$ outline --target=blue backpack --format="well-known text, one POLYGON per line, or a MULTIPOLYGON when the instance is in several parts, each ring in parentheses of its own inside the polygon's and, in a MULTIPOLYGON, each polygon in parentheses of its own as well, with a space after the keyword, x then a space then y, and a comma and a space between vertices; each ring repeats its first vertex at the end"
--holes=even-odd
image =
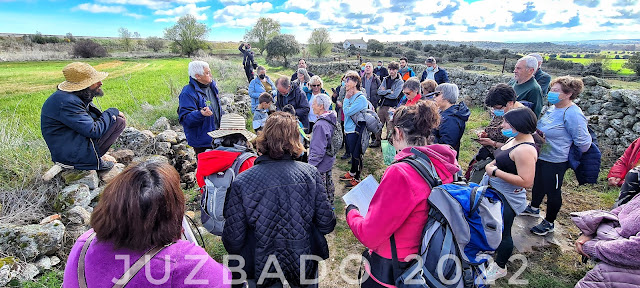
MULTIPOLYGON (((396 287, 488 287, 483 273, 485 264, 502 241, 503 219, 503 196, 497 191, 487 186, 480 186, 474 183, 458 182, 443 184, 428 156, 414 148, 410 150, 414 154, 400 161, 412 166, 426 181, 432 189, 430 195, 427 200, 430 205, 427 223, 423 229, 422 240, 420 247, 418 261, 405 271, 398 271, 396 279, 396 287)), ((394 235, 391 239, 393 262, 397 266, 397 256, 394 235)))

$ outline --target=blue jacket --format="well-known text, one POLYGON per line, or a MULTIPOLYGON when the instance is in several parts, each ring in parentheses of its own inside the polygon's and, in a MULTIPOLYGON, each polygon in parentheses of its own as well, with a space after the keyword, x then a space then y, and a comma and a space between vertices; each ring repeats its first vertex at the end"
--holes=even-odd
MULTIPOLYGON (((249 93, 251 100, 251 111, 254 112, 256 108, 259 104, 259 95, 266 91, 264 87, 261 82, 261 79, 258 77, 254 77, 254 78, 249 84, 249 93)), ((272 93, 277 90, 275 85, 269 77, 265 75, 267 82, 271 87, 272 89, 272 93)))
POLYGON ((290 92, 286 95, 281 95, 279 92, 276 101, 276 107, 279 112, 285 106, 290 103, 294 108, 298 119, 303 125, 305 129, 308 129, 309 123, 308 115, 310 112, 310 106, 307 99, 306 94, 296 83, 291 83, 290 92))
POLYGON ((100 156, 96 146, 97 142, 116 121, 113 117, 119 114, 118 108, 110 108, 102 112, 91 103, 85 103, 77 96, 71 93, 58 90, 49 97, 42 106, 41 117, 41 133, 51 153, 52 161, 74 166, 75 169, 84 170, 98 170, 100 156))
POLYGON ((365 94, 358 90, 352 97, 344 99, 343 107, 344 119, 344 129, 345 133, 347 133, 356 131, 356 124, 353 120, 351 116, 352 116, 361 111, 368 108, 368 103, 365 94))
POLYGON ((189 146, 196 148, 211 147, 212 138, 207 133, 218 129, 220 122, 220 118, 223 113, 218 95, 219 91, 214 80, 210 85, 211 89, 215 96, 218 118, 216 118, 216 110, 212 116, 206 117, 201 114, 200 110, 206 106, 206 97, 205 93, 199 86, 197 80, 190 77, 189 84, 184 87, 179 97, 179 106, 177 111, 179 118, 179 123, 183 126, 185 135, 189 146))
POLYGON ((461 138, 465 130, 467 120, 469 119, 470 111, 463 101, 458 104, 455 104, 444 111, 440 112, 441 118, 441 123, 437 130, 434 131, 435 143, 442 144, 447 144, 454 148, 459 153, 461 138))
MULTIPOLYGON (((438 66, 438 70, 434 75, 434 80, 437 84, 448 83, 449 81, 448 74, 445 69, 438 66)), ((420 83, 421 82, 428 78, 427 77, 428 72, 426 70, 422 72, 420 83)))
POLYGON ((579 185, 590 183, 594 184, 597 183, 600 170, 601 160, 601 152, 599 149, 595 132, 589 127, 588 128, 592 138, 592 142, 590 147, 586 152, 582 153, 576 145, 571 146, 568 159, 570 166, 575 172, 579 185))

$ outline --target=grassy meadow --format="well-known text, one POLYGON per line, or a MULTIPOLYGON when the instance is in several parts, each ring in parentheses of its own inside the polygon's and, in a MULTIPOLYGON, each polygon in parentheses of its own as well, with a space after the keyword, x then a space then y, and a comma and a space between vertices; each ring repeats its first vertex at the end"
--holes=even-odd
MULTIPOLYGON (((0 180, 3 185, 18 185, 38 177, 51 165, 50 156, 41 136, 39 120, 41 106, 48 96, 55 91, 57 84, 63 81, 62 68, 71 61, 45 61, 41 62, 24 62, 0 63, 0 180)), ((188 80, 187 65, 190 60, 183 58, 164 59, 104 59, 87 61, 101 71, 110 72, 109 77, 102 82, 105 96, 96 100, 96 104, 103 109, 115 106, 125 113, 129 125, 142 129, 147 128, 160 116, 168 117, 173 124, 177 124, 177 95, 188 80)), ((525 287, 572 287, 592 266, 580 264, 576 252, 563 250, 555 245, 525 254, 530 263, 519 278, 530 281, 525 287)), ((331 257, 326 261, 326 277, 321 283, 320 287, 357 287, 348 284, 336 273, 340 268, 341 261, 351 255, 359 255, 364 248, 352 234, 344 219, 344 203, 341 198, 347 191, 337 178, 351 167, 346 160, 337 160, 333 172, 336 189, 336 213, 338 221, 335 231, 327 236, 330 248, 331 257)), ((571 172, 567 175, 564 186, 564 204, 558 220, 566 233, 560 236, 570 241, 577 238, 578 232, 569 219, 569 212, 593 209, 604 209, 610 207, 618 191, 608 187, 605 180, 606 172, 604 168, 598 184, 578 186, 571 172)), ((234 93, 238 87, 246 86, 246 79, 240 65, 241 59, 237 54, 208 59, 215 79, 224 93, 234 93)), ((470 139, 489 122, 489 113, 482 107, 471 107, 472 114, 462 140, 459 161, 464 170, 480 145, 470 139)), ((379 148, 366 151, 363 175, 373 174, 379 181, 385 168, 379 148)), ((54 270, 40 277, 37 282, 21 283, 11 282, 17 287, 60 287, 62 272, 54 270)), ((213 258, 221 262, 226 252, 219 238, 205 232, 206 249, 213 258)), ((266 65, 263 57, 257 57, 258 64, 266 66, 268 74, 273 79, 283 76, 291 77, 292 69, 266 65)), ((186 191, 190 210, 197 211, 197 190, 186 191)), ((339 74, 324 78, 326 91, 339 84, 339 74)), ((344 268, 351 278, 358 274, 358 261, 352 261, 344 268)), ((511 287, 506 280, 499 280, 496 287, 511 287)), ((517 263, 509 267, 510 275, 521 267, 517 263)))

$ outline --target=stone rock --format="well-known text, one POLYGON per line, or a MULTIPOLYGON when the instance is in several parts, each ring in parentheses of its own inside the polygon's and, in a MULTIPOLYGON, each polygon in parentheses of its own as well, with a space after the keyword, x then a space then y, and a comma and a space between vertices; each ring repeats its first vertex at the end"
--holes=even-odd
POLYGON ((101 194, 105 187, 106 186, 103 186, 99 187, 90 191, 90 197, 91 201, 97 200, 97 199, 101 194))
POLYGON ((605 130, 605 135, 611 139, 617 138, 618 136, 618 132, 613 128, 610 127, 605 130))
POLYGON ((48 216, 41 220, 42 221, 38 224, 43 225, 52 222, 55 220, 61 220, 61 216, 59 214, 56 214, 48 216))
POLYGON ((178 143, 186 142, 187 141, 186 136, 184 132, 177 132, 177 136, 176 139, 178 143))
POLYGON ((152 132, 148 130, 140 131, 135 128, 131 127, 126 127, 116 142, 120 147, 122 147, 133 150, 137 155, 143 154, 146 150, 153 142, 155 136, 152 132))
POLYGON ((625 115, 622 121, 622 125, 627 128, 630 128, 637 122, 635 117, 630 115, 625 115))
POLYGON ((181 182, 183 182, 187 184, 187 187, 191 187, 196 183, 196 179, 195 172, 190 172, 182 175, 181 180, 181 182))
POLYGON ((104 155, 100 158, 104 161, 112 162, 116 163, 118 161, 115 159, 116 158, 112 156, 108 153, 104 155))
POLYGON ((18 273, 17 272, 14 268, 16 265, 12 263, 13 264, 6 264, 0 267, 0 287, 6 287, 9 282, 16 277, 18 273))
POLYGON ((169 121, 166 117, 160 117, 160 118, 156 120, 156 121, 152 126, 150 130, 152 131, 159 132, 167 130, 171 128, 169 121))
POLYGON ((592 105, 587 109, 587 113, 590 115, 594 115, 599 113, 602 108, 602 105, 600 104, 595 104, 593 105, 592 105))
POLYGON ((113 168, 109 169, 111 170, 105 171, 100 173, 100 179, 106 183, 109 183, 118 175, 124 170, 126 166, 125 165, 120 163, 116 163, 113 168))
POLYGON ((82 207, 76 206, 71 209, 65 213, 65 222, 64 220, 65 225, 74 225, 78 226, 79 225, 88 226, 90 223, 91 214, 84 208, 82 207))
POLYGON ((23 265, 20 265, 20 268, 18 274, 15 278, 21 281, 33 281, 35 277, 39 274, 40 274, 40 271, 36 265, 31 263, 27 263, 23 265))
POLYGON ((165 163, 170 163, 168 158, 164 156, 160 155, 147 155, 143 156, 140 156, 133 159, 131 164, 136 164, 148 161, 157 161, 165 163))
POLYGON ((633 126, 632 130, 637 133, 640 133, 640 122, 636 122, 633 126))
POLYGON ((172 144, 178 144, 177 137, 178 136, 176 132, 172 130, 165 130, 157 135, 155 138, 157 142, 168 142, 172 144))
POLYGON ((51 255, 61 248, 62 243, 65 230, 65 226, 58 219, 44 225, 34 224, 21 226, 10 224, 0 224, 0 250, 4 253, 25 259, 29 261, 36 259, 39 255, 51 255))
POLYGON ((637 114, 637 109, 633 107, 627 107, 627 112, 625 113, 629 113, 627 114, 634 116, 637 114))
POLYGON ((87 185, 91 189, 95 189, 99 184, 100 180, 96 171, 94 170, 70 170, 66 171, 62 171, 61 175, 67 185, 82 184, 87 185))
POLYGON ((54 202, 54 208, 58 212, 63 212, 75 206, 80 206, 84 208, 88 207, 91 202, 91 195, 90 190, 88 186, 84 184, 76 184, 69 186, 65 187, 57 196, 54 202))
POLYGON ((129 149, 120 149, 109 153, 116 159, 117 163, 121 163, 125 165, 128 165, 135 156, 135 152, 129 149))
POLYGON ((33 264, 35 264, 39 271, 42 271, 49 270, 52 268, 52 264, 51 259, 47 256, 42 256, 37 259, 36 260, 33 264))
POLYGON ((61 259, 59 257, 55 256, 51 256, 50 258, 51 264, 51 266, 55 266, 61 263, 61 259))
POLYGON ((629 106, 634 107, 639 107, 640 105, 640 96, 637 91, 635 93, 630 90, 625 90, 625 93, 623 93, 623 99, 629 106))
POLYGON ((237 94, 242 95, 248 95, 249 93, 247 89, 242 88, 237 90, 237 94))
POLYGON ((167 142, 156 142, 154 145, 154 152, 155 154, 164 155, 169 155, 173 154, 173 150, 171 148, 171 143, 167 142))
POLYGON ((571 241, 561 235, 565 234, 565 229, 556 221, 553 234, 552 232, 542 237, 537 236, 533 237, 529 229, 539 223, 539 218, 527 216, 517 216, 514 220, 512 231, 514 245, 518 250, 520 252, 529 252, 533 251, 533 247, 543 247, 553 245, 559 246, 562 251, 571 251, 573 248, 571 241))
POLYGON ((622 95, 623 90, 614 90, 610 92, 610 97, 614 100, 619 101, 623 101, 623 93, 622 95))

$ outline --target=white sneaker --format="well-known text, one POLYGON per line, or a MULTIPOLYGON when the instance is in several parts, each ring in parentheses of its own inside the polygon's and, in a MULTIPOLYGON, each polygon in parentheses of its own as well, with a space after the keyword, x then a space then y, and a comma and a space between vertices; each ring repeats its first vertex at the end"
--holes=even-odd
POLYGON ((495 262, 491 262, 493 263, 484 271, 487 281, 494 281, 498 279, 507 275, 507 269, 505 268, 500 268, 495 262))

